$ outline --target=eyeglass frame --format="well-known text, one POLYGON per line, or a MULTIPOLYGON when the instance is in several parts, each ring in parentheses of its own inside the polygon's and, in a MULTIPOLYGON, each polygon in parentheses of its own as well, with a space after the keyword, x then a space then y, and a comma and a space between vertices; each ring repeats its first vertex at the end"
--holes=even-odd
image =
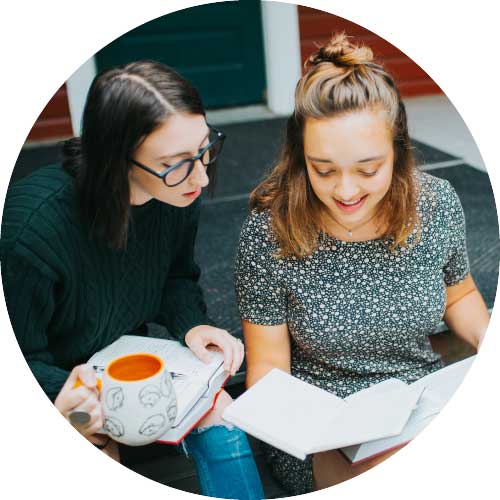
POLYGON ((194 168, 196 161, 200 160, 204 166, 208 167, 213 164, 217 159, 223 146, 226 135, 222 132, 209 124, 207 124, 209 131, 214 131, 217 135, 216 139, 212 141, 206 146, 198 152, 198 154, 190 158, 183 159, 168 167, 163 172, 159 173, 150 167, 139 162, 133 158, 130 158, 130 162, 136 166, 150 173, 156 177, 162 179, 163 183, 168 187, 176 187, 186 180, 191 174, 194 168), (167 184, 166 179, 168 174, 179 167, 186 162, 191 162, 191 166, 188 171, 187 175, 180 181, 172 185, 167 184), (208 162, 207 164, 203 163, 202 157, 210 148, 220 142, 221 144, 221 149, 218 155, 213 160, 208 162))

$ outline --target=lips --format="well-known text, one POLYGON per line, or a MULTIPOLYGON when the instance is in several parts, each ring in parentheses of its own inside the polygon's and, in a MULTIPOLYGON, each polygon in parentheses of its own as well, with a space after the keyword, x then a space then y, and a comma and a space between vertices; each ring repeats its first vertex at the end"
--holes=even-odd
POLYGON ((343 201, 334 198, 335 203, 338 208, 345 212, 350 212, 348 213, 354 212, 361 208, 365 201, 368 195, 364 195, 363 197, 348 201, 342 200, 343 201))
POLYGON ((202 189, 200 188, 198 188, 198 189, 192 192, 184 193, 183 194, 184 197, 191 199, 196 199, 201 193, 202 189))

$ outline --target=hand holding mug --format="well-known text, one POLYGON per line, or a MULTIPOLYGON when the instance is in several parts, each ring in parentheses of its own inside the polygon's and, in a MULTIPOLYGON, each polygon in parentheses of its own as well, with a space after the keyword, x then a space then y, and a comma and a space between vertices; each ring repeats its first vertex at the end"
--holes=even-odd
POLYGON ((177 413, 177 401, 170 374, 165 367, 162 359, 155 355, 147 353, 135 353, 116 358, 107 365, 102 380, 96 377, 92 368, 85 365, 76 367, 71 373, 55 403, 63 415, 83 434, 87 437, 99 432, 104 432, 114 440, 130 446, 146 445, 155 441, 173 426, 177 413))
POLYGON ((101 404, 99 400, 99 382, 92 368, 86 365, 79 365, 73 369, 56 399, 54 403, 56 407, 72 424, 81 434, 88 438, 99 431, 103 425, 103 414, 101 404))

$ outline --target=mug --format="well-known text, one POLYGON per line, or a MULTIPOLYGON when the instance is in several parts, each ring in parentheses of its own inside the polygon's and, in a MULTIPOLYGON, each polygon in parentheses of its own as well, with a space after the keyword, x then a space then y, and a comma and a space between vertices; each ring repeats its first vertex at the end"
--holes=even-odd
POLYGON ((101 401, 104 417, 103 431, 115 441, 131 446, 139 446, 149 444, 155 441, 172 427, 177 413, 177 401, 170 374, 165 368, 163 360, 158 356, 147 353, 135 353, 122 356, 113 360, 107 365, 101 382, 98 378, 97 388, 101 394, 101 401))

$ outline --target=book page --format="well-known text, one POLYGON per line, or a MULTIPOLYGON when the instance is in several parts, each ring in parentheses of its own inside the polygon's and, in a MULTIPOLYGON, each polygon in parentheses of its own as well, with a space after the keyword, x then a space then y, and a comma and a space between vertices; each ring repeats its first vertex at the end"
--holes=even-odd
POLYGON ((441 410, 459 387, 475 359, 475 355, 460 361, 449 365, 439 370, 433 372, 423 377, 411 384, 413 386, 420 386, 424 387, 429 391, 431 391, 434 399, 439 399, 441 406, 441 410))
POLYGON ((415 437, 439 413, 461 383, 471 365, 474 360, 475 355, 459 362, 449 365, 426 376, 409 385, 424 390, 417 404, 417 408, 412 413, 402 432, 396 436, 375 440, 357 445, 342 448, 342 452, 353 462, 360 461, 407 442, 415 437))
POLYGON ((157 355, 165 361, 167 369, 171 372, 190 376, 191 377, 196 376, 207 377, 214 373, 217 368, 223 363, 223 353, 216 351, 212 351, 212 361, 208 364, 204 363, 196 357, 196 355, 177 341, 154 338, 129 335, 125 335, 104 349, 95 354, 88 360, 88 364, 104 367, 111 360, 124 355, 139 352, 144 352, 157 355))
POLYGON ((299 458, 304 458, 306 454, 334 449, 367 441, 395 435, 402 431, 423 391, 421 387, 411 387, 399 380, 391 380, 378 384, 347 400, 343 400, 335 395, 304 382, 278 369, 273 369, 227 408, 223 415, 224 419, 240 427, 250 434, 299 458))
POLYGON ((330 424, 330 432, 317 440, 312 448, 314 452, 324 451, 396 435, 401 432, 416 407, 424 389, 420 387, 412 387, 394 378, 380 383, 353 395, 346 399, 346 407, 341 414, 332 418, 330 424))
POLYGON ((303 459, 310 452, 309 448, 316 438, 330 431, 332 417, 339 414, 346 405, 343 400, 328 392, 306 383, 278 369, 273 369, 265 376, 232 403, 225 411, 223 415, 224 419, 265 442, 277 447, 298 458, 303 459))
POLYGON ((429 416, 423 419, 416 417, 412 414, 407 424, 401 433, 396 436, 375 440, 356 445, 341 448, 342 453, 353 463, 361 461, 379 454, 385 451, 404 444, 410 441, 431 422, 435 415, 429 416))
POLYGON ((375 397, 379 396, 383 397, 383 395, 391 392, 397 390, 404 390, 409 386, 404 382, 395 378, 391 378, 354 393, 344 399, 347 403, 351 402, 353 403, 357 400, 364 399, 370 397, 375 397))

